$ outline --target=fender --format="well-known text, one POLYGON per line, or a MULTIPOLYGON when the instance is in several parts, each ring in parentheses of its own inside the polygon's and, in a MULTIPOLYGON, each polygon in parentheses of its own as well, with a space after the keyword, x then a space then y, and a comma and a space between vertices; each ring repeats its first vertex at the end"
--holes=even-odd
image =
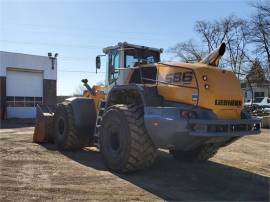
POLYGON ((107 101, 107 107, 108 107, 113 104, 128 104, 126 99, 127 99, 128 96, 126 95, 131 95, 132 93, 136 94, 135 100, 136 99, 138 99, 144 106, 145 104, 145 100, 143 94, 143 88, 140 86, 136 84, 129 84, 125 85, 117 85, 112 88, 108 94, 107 101))
POLYGON ((94 101, 93 99, 81 97, 72 97, 65 100, 70 103, 72 108, 75 126, 77 129, 79 135, 85 137, 89 137, 89 141, 93 140, 93 139, 95 128, 97 114, 94 101))
POLYGON ((163 102, 163 97, 158 95, 157 88, 157 86, 153 85, 148 86, 139 84, 130 84, 126 85, 118 85, 113 87, 109 93, 107 99, 107 107, 113 104, 132 104, 128 102, 130 98, 133 102, 133 103, 138 104, 138 103, 144 106, 144 107, 149 106, 161 106, 163 102))

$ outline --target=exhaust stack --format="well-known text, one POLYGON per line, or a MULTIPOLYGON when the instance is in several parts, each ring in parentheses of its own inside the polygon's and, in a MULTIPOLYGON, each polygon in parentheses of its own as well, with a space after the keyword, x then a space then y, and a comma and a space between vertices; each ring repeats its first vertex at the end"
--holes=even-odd
POLYGON ((210 53, 203 59, 199 62, 201 63, 213 66, 218 66, 219 64, 220 58, 224 55, 226 48, 226 44, 224 43, 222 43, 219 47, 215 49, 210 53))

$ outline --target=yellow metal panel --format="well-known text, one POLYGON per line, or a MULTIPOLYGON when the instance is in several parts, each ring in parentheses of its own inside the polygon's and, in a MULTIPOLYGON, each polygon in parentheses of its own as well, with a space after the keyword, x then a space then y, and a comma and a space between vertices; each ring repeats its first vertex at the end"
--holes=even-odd
POLYGON ((243 105, 243 99, 239 80, 236 77, 233 72, 220 69, 212 66, 208 66, 203 64, 183 64, 171 63, 167 65, 165 64, 157 64, 158 72, 158 80, 162 82, 158 84, 158 93, 166 99, 164 100, 187 103, 188 104, 196 104, 196 100, 192 99, 192 95, 198 93, 198 100, 199 98, 198 106, 201 107, 213 110, 214 113, 221 119, 239 119, 243 105), (192 81, 186 82, 183 76, 184 72, 192 71, 193 69, 192 81), (239 104, 235 105, 231 104, 226 104, 229 102, 235 102, 239 104), (203 76, 207 77, 206 81, 203 80, 203 76), (209 89, 206 89, 205 85, 208 85, 209 89), (181 75, 181 79, 178 79, 179 75, 181 75), (164 84, 167 82, 172 84, 164 84), (226 103, 222 102, 225 100, 226 103))
POLYGON ((95 104, 96 110, 98 113, 99 107, 100 102, 104 100, 105 98, 105 91, 106 87, 102 86, 93 86, 93 89, 96 93, 96 95, 94 96, 89 93, 91 92, 86 91, 83 96, 86 97, 92 98, 93 99, 95 104))
POLYGON ((201 106, 211 109, 216 113, 219 118, 224 119, 239 119, 241 114, 243 100, 242 93, 239 80, 236 77, 233 72, 229 71, 222 70, 217 68, 209 67, 208 68, 204 67, 196 70, 196 74, 198 78, 199 82, 200 95, 199 104, 201 106), (237 106, 225 105, 218 105, 214 102, 217 100, 239 100, 242 104, 237 106), (207 81, 203 81, 202 76, 207 75, 207 81), (206 89, 205 86, 207 84, 209 85, 209 89, 206 89))
MULTIPOLYGON (((190 104, 197 104, 196 100, 192 100, 192 94, 196 94, 198 92, 196 83, 195 79, 190 80, 192 81, 190 82, 186 82, 183 78, 183 74, 186 72, 192 72, 189 74, 193 74, 191 69, 182 68, 176 67, 169 67, 165 65, 159 64, 158 67, 158 80, 159 82, 158 87, 158 91, 160 95, 161 95, 167 100, 178 102, 182 102, 190 104), (176 75, 174 74, 177 73, 176 75)), ((193 77, 194 78, 194 75, 192 75, 193 77)))

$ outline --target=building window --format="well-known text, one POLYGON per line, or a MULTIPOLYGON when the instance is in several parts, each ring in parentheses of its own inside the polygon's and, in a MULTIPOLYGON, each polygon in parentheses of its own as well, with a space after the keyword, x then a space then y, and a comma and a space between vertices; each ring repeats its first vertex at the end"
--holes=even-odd
POLYGON ((27 107, 33 107, 34 105, 34 99, 35 101, 34 97, 25 97, 25 99, 24 106, 27 107))
POLYGON ((255 98, 260 97, 264 97, 264 92, 255 92, 254 95, 255 98))
POLYGON ((7 96, 6 99, 6 103, 7 107, 34 107, 38 104, 42 104, 43 102, 43 98, 41 97, 30 97, 14 96, 7 96))

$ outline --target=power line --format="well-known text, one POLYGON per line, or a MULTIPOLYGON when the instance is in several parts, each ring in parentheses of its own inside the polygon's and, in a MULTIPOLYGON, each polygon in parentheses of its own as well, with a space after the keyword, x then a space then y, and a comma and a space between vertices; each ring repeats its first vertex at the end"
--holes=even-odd
MULTIPOLYGON (((26 26, 34 28, 39 28, 49 30, 47 29, 56 30, 61 30, 68 31, 72 30, 74 32, 78 31, 82 33, 83 32, 88 34, 91 30, 97 32, 104 34, 109 33, 119 33, 119 30, 105 29, 100 29, 100 27, 92 27, 86 26, 82 27, 75 26, 77 27, 70 27, 58 26, 60 25, 54 26, 50 25, 49 27, 44 27, 39 25, 27 24, 19 24, 11 22, 5 24, 10 25, 11 25, 15 27, 16 29, 18 26, 22 26, 24 27, 26 26)), ((144 36, 159 39, 166 39, 168 38, 156 36, 152 33, 140 32, 142 33, 126 31, 121 30, 121 33, 124 34, 130 34, 136 36, 144 36)))
MULTIPOLYGON (((77 70, 62 70, 60 69, 57 71, 62 72, 77 73, 89 73, 93 74, 91 73, 96 74, 96 72, 95 71, 91 71, 77 70)), ((104 74, 107 72, 102 72, 98 71, 97 73, 99 74, 100 73, 104 74)))
POLYGON ((84 61, 91 62, 95 62, 95 57, 97 56, 82 57, 77 57, 73 56, 67 57, 63 56, 62 58, 61 54, 58 58, 59 62, 60 60, 63 61, 84 61))
POLYGON ((94 50, 101 49, 101 47, 90 45, 86 45, 72 44, 56 43, 36 43, 25 41, 16 41, 4 40, 0 40, 0 41, 4 43, 19 44, 35 45, 46 46, 58 46, 74 48, 90 49, 94 50))

